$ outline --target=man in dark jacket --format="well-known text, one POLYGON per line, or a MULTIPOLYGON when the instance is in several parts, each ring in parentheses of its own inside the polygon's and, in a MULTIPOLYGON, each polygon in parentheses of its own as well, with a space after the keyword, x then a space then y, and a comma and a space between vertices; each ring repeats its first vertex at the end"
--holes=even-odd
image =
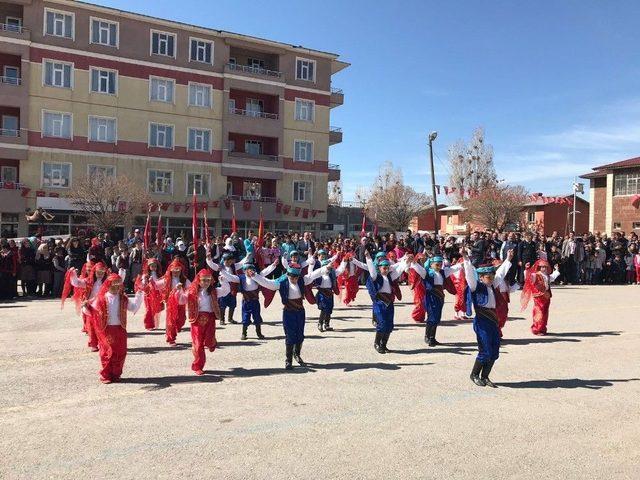
POLYGON ((517 256, 519 269, 518 276, 519 284, 524 285, 524 271, 527 263, 533 265, 537 259, 537 248, 536 244, 533 240, 533 236, 531 232, 526 232, 524 235, 524 240, 519 244, 517 256))

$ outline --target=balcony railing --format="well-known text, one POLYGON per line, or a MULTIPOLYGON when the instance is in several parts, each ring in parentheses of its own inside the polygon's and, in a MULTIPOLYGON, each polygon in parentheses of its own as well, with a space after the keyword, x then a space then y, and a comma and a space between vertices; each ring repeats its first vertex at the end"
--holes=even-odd
POLYGON ((241 71, 241 72, 281 78, 282 72, 267 69, 258 67, 247 66, 241 65, 234 63, 227 63, 227 68, 230 70, 241 71))
POLYGON ((277 162, 278 160, 278 155, 272 155, 258 154, 243 152, 233 151, 229 151, 227 155, 234 157, 247 157, 262 160, 277 162))
POLYGON ((342 128, 338 127, 330 126, 330 132, 341 133, 342 133, 342 128))
POLYGON ((15 85, 17 86, 21 85, 22 81, 22 79, 18 77, 2 76, 0 76, 0 83, 5 84, 15 85))
POLYGON ((328 169, 331 170, 340 170, 340 165, 336 164, 330 164, 332 163, 328 164, 328 169))
POLYGON ((239 115, 256 118, 278 119, 278 114, 272 113, 254 111, 234 108, 230 108, 229 111, 232 114, 239 115))
POLYGON ((275 203, 279 200, 277 197, 255 196, 235 195, 227 195, 220 198, 223 199, 227 199, 235 201, 255 201, 265 203, 275 203))
POLYGON ((10 129, 0 128, 0 136, 11 137, 20 137, 20 130, 10 129))
POLYGON ((343 95, 343 90, 339 88, 337 88, 331 87, 331 93, 334 94, 338 94, 343 95))
POLYGON ((3 24, 0 24, 0 31, 7 31, 11 32, 20 33, 28 32, 29 30, 21 26, 10 24, 5 24, 7 23, 3 24))

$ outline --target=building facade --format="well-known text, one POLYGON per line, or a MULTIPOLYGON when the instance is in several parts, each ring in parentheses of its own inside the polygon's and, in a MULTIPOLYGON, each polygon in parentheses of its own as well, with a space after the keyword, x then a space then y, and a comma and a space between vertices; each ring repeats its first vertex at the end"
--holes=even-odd
MULTIPOLYGON (((57 217, 44 227, 50 235, 72 233, 86 224, 63 197, 76 183, 90 174, 125 175, 146 188, 154 202, 162 203, 168 231, 189 230, 191 213, 184 210, 195 188, 200 202, 207 202, 210 221, 219 233, 229 226, 234 204, 240 233, 256 227, 261 209, 269 231, 319 230, 327 216, 327 182, 339 179, 339 167, 329 164, 329 146, 342 141, 342 130, 330 127, 330 109, 343 104, 343 92, 331 86, 331 76, 348 66, 334 54, 252 37, 180 23, 69 0, 15 0, 0 2, 1 124, 0 133, 1 229, 21 236, 32 233, 37 226, 27 225, 23 211, 41 206, 57 217)), ((133 224, 143 225, 142 215, 133 224)))
POLYGON ((596 167, 590 173, 580 176, 590 181, 590 197, 591 209, 589 219, 589 230, 593 232, 597 231, 609 234, 616 231, 629 233, 633 231, 640 234, 640 157, 629 159, 596 167))

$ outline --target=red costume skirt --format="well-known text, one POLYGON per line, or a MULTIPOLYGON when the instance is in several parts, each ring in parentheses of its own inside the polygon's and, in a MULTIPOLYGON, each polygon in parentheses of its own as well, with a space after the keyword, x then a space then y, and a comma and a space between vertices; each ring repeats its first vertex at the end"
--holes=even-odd
POLYGON ((215 336, 215 322, 216 318, 214 314, 210 312, 201 312, 196 319, 191 324, 192 349, 194 360, 191 367, 193 371, 203 370, 206 361, 205 346, 211 353, 215 350, 217 343, 215 336))
POLYGON ((533 323, 531 327, 532 333, 536 335, 543 335, 547 333, 547 325, 549 313, 550 299, 547 295, 542 295, 540 296, 534 297, 533 316, 533 323))
POLYGON ((121 376, 127 352, 127 332, 122 326, 116 325, 107 325, 104 331, 100 332, 98 337, 99 341, 99 352, 102 368, 100 371, 101 378, 106 380, 117 381, 121 376))
POLYGON ((177 337, 177 333, 181 330, 184 325, 186 321, 186 312, 185 305, 177 305, 177 314, 174 319, 173 316, 169 314, 169 309, 167 309, 166 328, 166 339, 167 343, 175 343, 177 337))

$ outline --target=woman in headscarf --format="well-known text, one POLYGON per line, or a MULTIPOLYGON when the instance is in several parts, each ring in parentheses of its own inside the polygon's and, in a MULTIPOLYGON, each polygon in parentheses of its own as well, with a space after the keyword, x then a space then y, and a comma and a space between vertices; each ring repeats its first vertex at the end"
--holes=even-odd
POLYGON ((551 288, 551 284, 560 274, 558 264, 552 274, 550 264, 546 260, 538 259, 531 269, 529 262, 525 266, 524 280, 525 282, 521 297, 521 309, 525 310, 532 297, 534 301, 533 312, 533 323, 530 329, 534 335, 545 335, 547 332, 547 327, 550 303, 552 295, 551 288))

